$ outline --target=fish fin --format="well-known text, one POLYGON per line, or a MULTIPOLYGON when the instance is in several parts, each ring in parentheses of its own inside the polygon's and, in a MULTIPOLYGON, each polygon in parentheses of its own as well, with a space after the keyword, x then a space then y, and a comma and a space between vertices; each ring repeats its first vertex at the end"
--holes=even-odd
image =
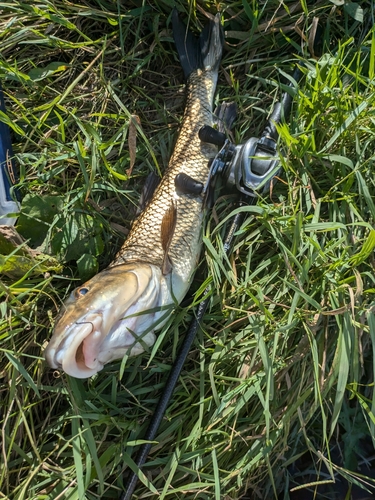
POLYGON ((162 271, 163 275, 169 274, 172 269, 172 265, 171 261, 169 257, 169 249, 174 235, 177 219, 177 211, 176 204, 172 201, 170 205, 164 215, 161 225, 161 241, 164 254, 163 262, 162 267, 162 271))
POLYGON ((173 35, 175 43, 179 56, 180 62, 184 72, 186 80, 190 76, 192 72, 198 69, 217 71, 221 60, 224 38, 222 28, 220 22, 220 16, 218 13, 213 20, 209 22, 202 31, 199 38, 195 37, 186 27, 183 22, 179 19, 178 11, 175 7, 172 14, 172 19, 173 35))
POLYGON ((160 182, 160 177, 152 171, 147 177, 141 193, 139 201, 136 212, 137 217, 146 207, 150 201, 156 189, 160 182))
POLYGON ((172 271, 173 267, 172 263, 167 253, 166 253, 163 260, 162 269, 162 274, 165 276, 169 274, 172 271))
POLYGON ((206 70, 218 71, 222 55, 224 40, 223 30, 220 21, 220 14, 218 13, 213 20, 208 23, 202 31, 199 40, 203 66, 200 68, 206 70))
POLYGON ((237 117, 237 105, 233 102, 226 102, 224 101, 215 108, 214 115, 215 115, 218 129, 219 132, 225 133, 233 128, 233 124, 237 117))
POLYGON ((179 19, 178 10, 174 7, 172 15, 172 24, 174 41, 179 55, 180 63, 183 69, 186 80, 193 71, 201 66, 200 48, 198 43, 198 39, 189 31, 187 30, 185 24, 179 19))

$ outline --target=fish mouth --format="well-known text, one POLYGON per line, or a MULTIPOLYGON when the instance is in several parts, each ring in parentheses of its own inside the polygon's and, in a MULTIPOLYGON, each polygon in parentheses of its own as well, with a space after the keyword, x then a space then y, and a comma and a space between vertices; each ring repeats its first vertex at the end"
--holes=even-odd
MULTIPOLYGON (((137 342, 136 337, 129 328, 129 321, 119 319, 114 321, 113 325, 109 331, 104 327, 103 313, 98 313, 85 318, 70 327, 70 332, 63 341, 57 348, 48 349, 45 354, 46 359, 50 366, 56 369, 62 370, 69 375, 78 378, 87 378, 101 371, 106 363, 121 356, 131 349, 133 345, 137 342), (121 330, 121 345, 110 345, 119 330, 121 330)), ((146 334, 144 343, 148 344, 146 334)), ((131 322, 133 327, 134 321, 131 322)))
POLYGON ((161 282, 161 272, 154 266, 138 265, 136 269, 132 268, 125 269, 121 276, 121 285, 116 287, 111 284, 115 275, 120 273, 121 269, 109 270, 98 283, 97 291, 91 301, 87 300, 94 290, 92 283, 86 282, 91 291, 78 301, 68 299, 65 312, 58 320, 51 340, 44 353, 46 360, 50 367, 63 371, 71 376, 82 379, 90 377, 101 371, 106 363, 121 358, 126 354, 138 355, 155 342, 154 326, 162 313, 155 311, 170 301, 169 295, 165 292, 167 286, 161 282), (104 284, 106 277, 108 285, 104 284))
POLYGON ((51 367, 64 371, 70 375, 79 378, 87 378, 101 370, 105 364, 100 362, 98 354, 98 349, 103 341, 103 330, 102 332, 103 317, 103 313, 97 313, 86 318, 70 326, 68 334, 62 342, 56 347, 47 348, 45 355, 47 361, 51 367))

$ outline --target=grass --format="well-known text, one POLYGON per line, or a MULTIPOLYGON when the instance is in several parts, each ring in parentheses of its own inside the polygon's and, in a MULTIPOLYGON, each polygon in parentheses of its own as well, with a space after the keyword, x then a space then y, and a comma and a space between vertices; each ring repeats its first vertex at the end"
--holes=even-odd
MULTIPOLYGON (((264 499, 322 497, 331 488, 330 498, 344 498, 356 486, 373 492, 375 410, 374 381, 374 251, 375 41, 373 2, 280 2, 269 0, 261 3, 245 1, 221 4, 227 45, 220 73, 217 100, 236 101, 239 114, 234 133, 238 143, 261 133, 268 113, 297 62, 304 73, 289 125, 280 127, 283 172, 270 197, 242 209, 246 214, 229 260, 223 257, 222 242, 231 212, 236 209, 235 198, 221 193, 206 224, 200 269, 192 286, 195 306, 202 298, 206 275, 214 287, 211 302, 146 465, 134 498, 264 499), (314 48, 319 57, 310 57, 317 17, 319 21, 320 47, 314 48)), ((0 3, 0 76, 5 92, 19 170, 23 209, 18 228, 41 252, 45 268, 30 268, 15 277, 17 261, 5 255, 12 271, 2 276, 0 292, 1 442, 0 499, 117 499, 129 470, 182 338, 194 313, 193 305, 179 308, 163 329, 158 345, 150 354, 111 364, 89 381, 80 381, 52 371, 45 364, 42 353, 61 303, 78 281, 108 265, 129 229, 146 175, 165 169, 183 112, 183 77, 172 42, 170 27, 171 2, 48 1, 0 3), (128 172, 136 138, 136 160, 132 173, 128 172)), ((175 2, 194 30, 204 22, 203 10, 216 13, 216 2, 175 2)))

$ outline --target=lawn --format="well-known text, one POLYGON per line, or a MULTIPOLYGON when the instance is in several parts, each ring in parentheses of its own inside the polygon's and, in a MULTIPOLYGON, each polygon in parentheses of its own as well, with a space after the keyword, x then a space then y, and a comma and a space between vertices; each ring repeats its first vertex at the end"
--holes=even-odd
POLYGON ((375 396, 374 392, 375 300, 375 175, 375 54, 374 1, 335 0, 195 2, 173 1, 48 0, 0 2, 0 75, 8 113, 0 115, 11 127, 23 207, 16 227, 30 248, 11 249, 0 240, 1 260, 0 301, 0 418, 1 424, 0 497, 12 500, 75 500, 118 499, 168 374, 207 284, 212 287, 209 306, 138 484, 134 498, 198 499, 202 500, 350 498, 352 487, 370 499, 375 491, 375 396), (184 79, 172 38, 171 14, 174 4, 193 31, 199 32, 208 14, 221 11, 226 43, 215 102, 236 102, 238 117, 232 134, 238 144, 261 133, 271 110, 285 88, 297 64, 303 73, 288 124, 280 125, 279 151, 283 169, 269 196, 260 197, 256 205, 237 207, 237 196, 221 187, 203 230, 204 247, 199 268, 187 298, 163 327, 155 347, 143 355, 110 364, 90 380, 78 380, 49 369, 42 357, 61 304, 76 286, 109 264, 129 231, 147 174, 162 174, 168 163, 184 110, 184 79), (222 249, 231 213, 241 210, 245 217, 228 258, 222 249))

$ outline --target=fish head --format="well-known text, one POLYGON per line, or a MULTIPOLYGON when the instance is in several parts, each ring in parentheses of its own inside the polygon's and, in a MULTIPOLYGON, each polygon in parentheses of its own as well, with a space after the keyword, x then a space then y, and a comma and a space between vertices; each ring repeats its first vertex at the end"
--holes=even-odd
POLYGON ((59 369, 76 378, 87 378, 101 370, 106 363, 122 357, 127 353, 131 355, 139 354, 154 343, 153 325, 157 322, 157 328, 161 327, 160 318, 166 311, 160 312, 160 306, 170 303, 167 284, 159 268, 148 264, 135 263, 119 265, 104 270, 82 285, 74 290, 64 304, 56 320, 53 335, 44 353, 46 361, 52 368, 59 369))

